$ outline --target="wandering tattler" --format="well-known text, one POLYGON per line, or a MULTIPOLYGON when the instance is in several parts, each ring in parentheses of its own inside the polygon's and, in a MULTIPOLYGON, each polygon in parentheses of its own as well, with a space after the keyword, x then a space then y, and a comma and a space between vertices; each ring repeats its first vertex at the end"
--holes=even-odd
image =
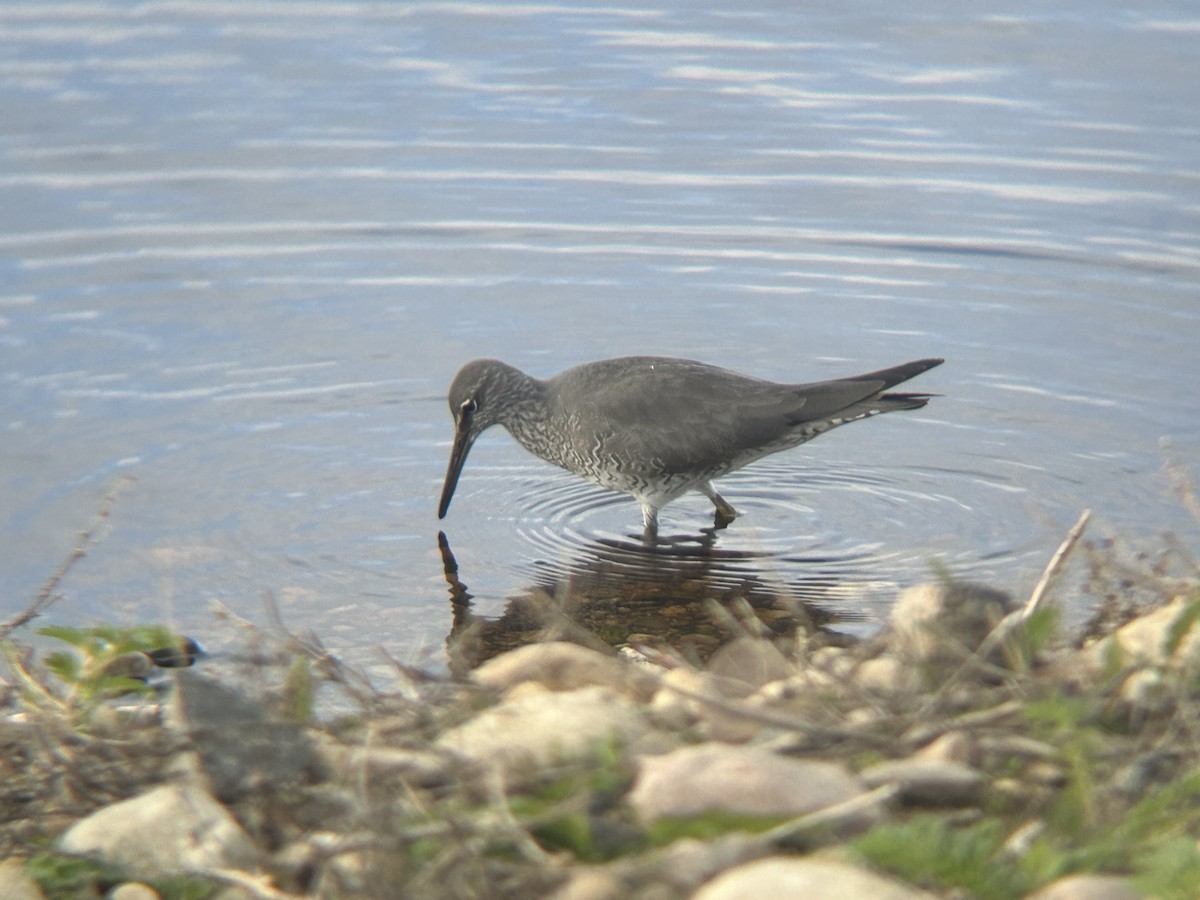
POLYGON ((659 357, 625 357, 583 364, 541 381, 497 359, 480 359, 464 364, 451 385, 448 400, 456 431, 437 514, 444 518, 472 443, 487 428, 500 423, 530 452, 605 487, 632 494, 642 508, 646 538, 656 536, 658 510, 692 488, 701 491, 715 504, 717 524, 728 524, 738 513, 713 487, 711 481, 764 456, 798 445, 840 425, 880 413, 924 407, 933 394, 883 392, 943 362, 939 359, 924 359, 858 376, 803 384, 776 384, 691 360, 659 357))

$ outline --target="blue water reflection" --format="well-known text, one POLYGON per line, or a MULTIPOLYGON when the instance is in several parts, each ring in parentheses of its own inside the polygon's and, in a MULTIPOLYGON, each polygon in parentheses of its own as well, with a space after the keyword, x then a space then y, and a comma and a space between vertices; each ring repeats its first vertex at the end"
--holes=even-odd
MULTIPOLYGON (((853 426, 727 479, 721 491, 746 514, 720 536, 727 551, 765 554, 779 583, 803 582, 814 560, 838 560, 839 603, 869 619, 884 614, 896 587, 926 578, 936 564, 1022 593, 1083 506, 1097 509, 1097 528, 1138 536, 1196 531, 1163 475, 1162 436, 1185 466, 1199 460, 1200 170, 1196 162, 1200 18, 1172 3, 1066 11, 1031 1, 997 14, 919 5, 851 15, 840 6, 752 7, 318 3, 60 4, 29 0, 0 8, 0 530, 4 609, 21 608, 67 552, 116 478, 133 475, 96 548, 71 572, 55 615, 72 621, 170 619, 211 644, 210 599, 257 618, 261 590, 274 590, 286 618, 315 628, 332 648, 367 657, 371 643, 436 655, 447 626, 434 506, 452 431, 443 393, 463 360, 496 355, 541 376, 589 359, 640 352, 690 356, 776 380, 817 380, 936 354, 949 360, 921 387, 944 395, 919 414, 853 426)), ((445 527, 483 611, 598 540, 620 541, 637 528, 637 507, 544 466, 497 433, 477 446, 445 527)), ((670 506, 663 525, 685 533, 705 524, 705 499, 670 506)))

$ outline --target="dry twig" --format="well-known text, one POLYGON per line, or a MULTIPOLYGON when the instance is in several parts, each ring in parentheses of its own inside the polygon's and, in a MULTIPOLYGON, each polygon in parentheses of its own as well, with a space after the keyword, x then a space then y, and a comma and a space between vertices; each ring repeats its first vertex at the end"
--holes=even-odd
POLYGON ((15 617, 0 626, 0 639, 33 620, 58 599, 55 591, 74 565, 88 553, 100 540, 97 533, 110 515, 120 493, 137 479, 128 475, 119 479, 102 499, 99 508, 86 529, 81 532, 72 550, 49 577, 29 606, 15 617))
POLYGON ((1053 581, 1061 571, 1067 557, 1081 536, 1091 518, 1091 509, 1085 509, 1076 523, 1070 530, 1051 558, 1025 606, 1020 613, 1020 620, 1028 619, 1039 607, 1053 581))
MULTIPOLYGON (((1170 455, 1165 461, 1164 466, 1167 474, 1183 505, 1196 521, 1200 523, 1200 500, 1197 496, 1196 487, 1187 474, 1184 468, 1174 456, 1170 455)), ((1171 441, 1165 438, 1160 441, 1160 447, 1165 453, 1169 453, 1172 449, 1171 441)))
POLYGON ((987 661, 992 652, 1004 644, 1018 626, 1027 620, 1041 605, 1051 584, 1061 570, 1068 556, 1077 543, 1091 518, 1091 511, 1086 508, 1052 556, 1029 599, 1023 607, 1007 614, 994 626, 977 648, 962 664, 947 677, 937 692, 930 697, 924 708, 926 712, 939 705, 954 685, 958 683, 967 671, 978 671, 994 668, 987 661))
POLYGON ((851 821, 868 810, 886 804, 900 792, 900 786, 895 783, 886 783, 870 791, 847 800, 792 819, 761 833, 758 837, 763 843, 772 844, 795 837, 806 832, 831 828, 837 831, 837 826, 851 821))

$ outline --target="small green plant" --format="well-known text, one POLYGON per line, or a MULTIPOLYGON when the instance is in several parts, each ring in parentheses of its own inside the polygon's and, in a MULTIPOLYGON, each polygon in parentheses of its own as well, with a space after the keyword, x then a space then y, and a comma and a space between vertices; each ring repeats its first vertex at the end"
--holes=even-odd
POLYGON ((86 896, 90 892, 94 894, 97 883, 111 883, 119 880, 119 872, 116 867, 93 860, 62 856, 51 853, 39 853, 30 858, 25 865, 29 876, 34 879, 50 899, 86 896))
MULTIPOLYGON (((110 888, 127 880, 126 874, 115 866, 98 860, 64 856, 52 853, 38 853, 26 862, 26 871, 37 883, 49 900, 72 900, 76 898, 98 896, 110 888)), ((221 890, 220 886, 192 875, 173 875, 151 880, 150 884, 164 900, 208 900, 221 890)))
POLYGON ((653 846, 663 846, 684 838, 708 840, 736 832, 760 834, 789 821, 789 816, 761 816, 733 813, 720 810, 713 810, 689 817, 668 817, 655 822, 649 829, 649 840, 653 846))
POLYGON ((38 676, 30 670, 10 643, 5 643, 3 649, 7 666, 20 680, 25 701, 31 705, 85 717, 101 700, 125 694, 152 692, 140 677, 140 670, 153 665, 143 654, 183 645, 184 640, 163 626, 137 626, 125 628, 103 625, 84 628, 55 625, 39 629, 38 634, 63 642, 70 648, 51 652, 42 661, 57 683, 38 676))
POLYGON ((1078 734, 1100 718, 1103 703, 1100 698, 1092 695, 1072 694, 1061 691, 1051 691, 1028 701, 1021 713, 1033 728, 1035 736, 1045 740, 1068 738, 1078 734))
POLYGON ((1048 828, 1021 859, 1021 869, 1038 885, 1070 872, 1130 872, 1147 897, 1194 898, 1196 884, 1200 882, 1200 855, 1194 836, 1200 829, 1200 772, 1192 771, 1155 790, 1121 813, 1088 817, 1080 814, 1081 808, 1093 808, 1102 801, 1098 788, 1091 786, 1084 802, 1075 795, 1081 787, 1068 785, 1056 806, 1067 806, 1071 814, 1063 815, 1061 808, 1051 810, 1047 820, 1048 828))
POLYGON ((640 835, 627 834, 598 836, 593 829, 593 813, 600 809, 611 807, 627 788, 632 776, 631 766, 619 742, 614 740, 596 742, 589 760, 571 764, 566 771, 509 801, 511 812, 530 828, 531 835, 545 848, 553 851, 568 850, 581 860, 602 861, 628 849, 625 842, 640 839, 640 835))
POLYGON ((953 888, 984 900, 1007 900, 1025 895, 1032 886, 1004 852, 1004 832, 998 820, 988 820, 969 827, 957 827, 934 815, 920 815, 900 823, 883 825, 875 828, 854 842, 855 849, 874 865, 898 875, 912 883, 932 888, 953 888))
POLYGON ((1196 887, 1200 882, 1200 855, 1194 839, 1184 834, 1154 842, 1137 861, 1137 872, 1133 879, 1135 886, 1147 896, 1171 900, 1190 900, 1195 897, 1196 887))
POLYGON ((300 724, 307 724, 312 720, 314 712, 314 700, 316 687, 311 665, 307 656, 295 655, 288 667, 284 683, 283 698, 283 713, 286 720, 300 724))
POLYGON ((1172 623, 1169 629, 1165 640, 1163 649, 1168 657, 1175 656, 1185 640, 1200 620, 1200 593, 1196 593, 1187 603, 1172 623))

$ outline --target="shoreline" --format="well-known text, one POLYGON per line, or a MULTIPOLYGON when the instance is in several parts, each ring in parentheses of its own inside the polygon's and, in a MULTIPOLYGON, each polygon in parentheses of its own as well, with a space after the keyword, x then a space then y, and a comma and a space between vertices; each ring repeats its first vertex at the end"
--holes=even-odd
POLYGON ((944 582, 910 588, 897 600, 888 628, 873 638, 838 642, 815 626, 777 635, 751 615, 718 620, 725 639, 702 663, 668 646, 611 646, 542 633, 540 641, 497 653, 461 677, 436 676, 396 663, 394 684, 379 689, 308 640, 236 622, 258 663, 237 686, 196 669, 167 669, 163 702, 120 708, 104 696, 126 673, 96 667, 106 649, 67 629, 78 666, 50 666, 6 642, 0 790, 0 894, 6 897, 412 897, 695 898, 713 900, 803 891, 808 897, 1193 897, 1200 878, 1200 627, 1200 573, 1188 559, 1177 576, 1153 560, 1121 558, 1116 548, 1085 547, 1095 614, 1076 635, 1058 628, 1052 583, 1086 526, 1086 515, 1059 548, 1032 597, 1020 604, 992 587, 944 582), (320 721, 313 711, 319 696, 335 692, 354 712, 320 721))

